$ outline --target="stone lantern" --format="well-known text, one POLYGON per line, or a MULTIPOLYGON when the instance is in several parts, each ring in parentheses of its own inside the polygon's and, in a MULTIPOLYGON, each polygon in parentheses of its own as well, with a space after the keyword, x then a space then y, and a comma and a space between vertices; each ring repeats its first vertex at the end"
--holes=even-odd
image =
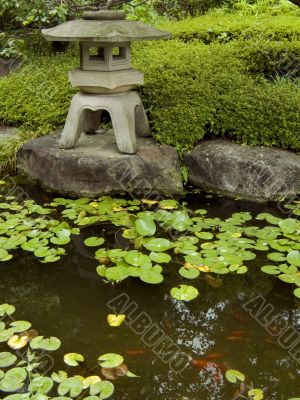
POLYGON ((136 152, 136 134, 142 136, 149 136, 150 130, 146 114, 141 100, 138 94, 132 90, 135 86, 144 84, 144 75, 131 67, 131 42, 136 41, 162 39, 166 39, 170 37, 169 33, 155 28, 142 22, 126 20, 124 12, 103 10, 95 12, 87 12, 83 14, 83 19, 70 21, 50 29, 42 30, 47 41, 79 41, 80 47, 80 68, 70 72, 69 77, 73 86, 79 88, 80 92, 73 97, 59 146, 63 149, 68 149, 75 146, 82 132, 95 132, 100 126, 101 111, 106 110, 110 114, 119 152, 132 154, 136 152))

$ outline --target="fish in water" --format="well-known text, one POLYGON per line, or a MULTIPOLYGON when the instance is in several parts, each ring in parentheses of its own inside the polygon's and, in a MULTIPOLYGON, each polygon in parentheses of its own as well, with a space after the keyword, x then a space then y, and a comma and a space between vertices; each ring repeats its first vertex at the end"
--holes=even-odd
POLYGON ((145 354, 145 350, 140 349, 138 350, 127 350, 126 353, 128 356, 138 356, 143 355, 145 354))
POLYGON ((226 340, 230 342, 241 342, 245 341, 246 338, 245 337, 235 336, 229 336, 225 338, 227 339, 226 340))
POLYGON ((236 331, 232 331, 229 336, 238 337, 244 337, 248 336, 248 333, 246 331, 240 330, 234 330, 236 331))
POLYGON ((244 323, 248 321, 249 319, 248 315, 242 312, 237 311, 233 313, 234 318, 238 321, 244 323))
POLYGON ((240 400, 245 399, 244 394, 246 393, 247 387, 247 386, 245 382, 241 382, 240 386, 236 391, 232 399, 233 400, 240 400))
POLYGON ((211 353, 207 355, 205 355, 205 357, 206 359, 213 360, 219 359, 224 357, 224 354, 218 353, 211 353))

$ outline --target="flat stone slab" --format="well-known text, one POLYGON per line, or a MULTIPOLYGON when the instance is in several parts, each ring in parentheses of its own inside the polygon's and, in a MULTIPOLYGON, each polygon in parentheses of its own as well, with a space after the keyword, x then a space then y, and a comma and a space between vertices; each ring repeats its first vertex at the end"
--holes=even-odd
POLYGON ((75 148, 66 150, 59 149, 58 142, 61 134, 44 136, 26 143, 20 150, 17 156, 17 167, 20 172, 40 184, 45 188, 59 194, 78 197, 94 197, 106 194, 114 194, 122 192, 154 194, 158 193, 171 194, 178 194, 183 192, 179 159, 176 150, 170 146, 157 144, 153 139, 137 137, 138 150, 136 154, 132 155, 123 154, 118 151, 113 134, 100 132, 94 135, 82 135, 75 148))
POLYGON ((211 140, 203 142, 198 145, 190 152, 185 154, 184 159, 189 171, 191 184, 198 187, 215 190, 230 195, 240 195, 252 199, 265 199, 276 200, 285 197, 292 197, 300 193, 300 156, 292 152, 276 148, 268 148, 260 146, 254 147, 250 147, 236 144, 229 141, 228 140, 211 140))

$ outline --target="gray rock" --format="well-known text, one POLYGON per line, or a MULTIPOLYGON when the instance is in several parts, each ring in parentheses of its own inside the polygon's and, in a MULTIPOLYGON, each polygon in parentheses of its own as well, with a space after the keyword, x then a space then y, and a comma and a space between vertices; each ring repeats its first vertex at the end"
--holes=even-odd
POLYGON ((179 159, 175 149, 166 145, 159 146, 153 139, 143 138, 137 138, 138 150, 134 155, 123 154, 118 151, 112 134, 102 132, 94 135, 82 135, 76 147, 68 150, 59 149, 58 143, 60 134, 50 135, 33 140, 27 143, 22 147, 17 156, 17 167, 19 171, 51 191, 65 195, 94 197, 99 195, 125 192, 133 194, 139 192, 150 194, 158 193, 171 194, 180 194, 183 190, 179 159))
POLYGON ((0 58, 0 77, 4 77, 8 75, 11 71, 19 67, 20 66, 20 62, 18 59, 14 58, 0 58))
POLYGON ((251 147, 235 144, 229 141, 228 140, 211 140, 203 142, 197 146, 190 152, 185 154, 184 158, 190 174, 190 182, 197 187, 216 190, 229 195, 240 195, 252 199, 267 199, 274 200, 286 197, 292 197, 300 192, 300 156, 292 152, 276 148, 256 147, 251 147))

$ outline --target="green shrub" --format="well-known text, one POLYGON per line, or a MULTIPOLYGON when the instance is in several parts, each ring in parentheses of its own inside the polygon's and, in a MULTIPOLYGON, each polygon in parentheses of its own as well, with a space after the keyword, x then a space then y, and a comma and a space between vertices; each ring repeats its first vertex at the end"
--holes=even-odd
MULTIPOLYGON (((145 73, 146 85, 139 89, 152 124, 157 140, 177 147, 179 150, 188 149, 206 136, 225 136, 246 144, 257 145, 278 146, 300 151, 300 89, 297 84, 287 80, 269 82, 259 76, 249 74, 248 58, 252 50, 243 47, 243 43, 237 41, 226 44, 214 43, 208 46, 196 41, 186 44, 178 40, 158 42, 137 44, 133 46, 133 61, 135 66, 145 73)), ((77 65, 79 59, 70 55, 56 55, 51 57, 40 57, 6 78, 0 80, 0 123, 16 125, 21 128, 21 140, 28 137, 47 134, 63 126, 74 90, 68 81, 68 71, 77 65)), ((0 155, 9 153, 13 159, 13 145, 7 146, 0 141, 0 155)))
POLYGON ((188 148, 203 138, 206 134, 228 136, 243 143, 252 144, 276 145, 300 151, 300 122, 298 117, 300 110, 300 89, 295 85, 289 82, 275 83, 270 84, 264 80, 251 77, 247 72, 247 65, 235 55, 237 48, 231 44, 224 45, 214 44, 207 46, 197 42, 190 43, 188 47, 184 43, 177 41, 172 41, 163 45, 159 44, 143 45, 138 47, 135 54, 136 64, 146 75, 146 85, 141 90, 145 104, 149 109, 157 139, 165 143, 175 145, 179 148, 188 148))
POLYGON ((0 80, 0 119, 3 123, 22 127, 28 131, 34 131, 42 134, 51 132, 64 123, 65 118, 73 92, 68 81, 68 71, 77 65, 77 59, 65 54, 45 57, 40 57, 27 62, 22 68, 12 73, 7 77, 0 80))
POLYGON ((251 16, 245 16, 237 14, 219 13, 215 12, 196 18, 173 22, 168 22, 161 25, 162 28, 170 31, 174 37, 186 42, 194 40, 198 40, 208 44, 214 41, 225 43, 232 40, 272 40, 276 41, 287 40, 300 40, 300 30, 299 17, 291 15, 275 16, 265 15, 251 16))
POLYGON ((235 56, 242 59, 247 68, 248 72, 255 74, 259 74, 268 79, 273 79, 279 77, 296 78, 300 78, 300 41, 296 41, 290 42, 286 40, 280 41, 274 41, 259 40, 255 41, 239 41, 232 43, 233 49, 235 49, 235 56))

